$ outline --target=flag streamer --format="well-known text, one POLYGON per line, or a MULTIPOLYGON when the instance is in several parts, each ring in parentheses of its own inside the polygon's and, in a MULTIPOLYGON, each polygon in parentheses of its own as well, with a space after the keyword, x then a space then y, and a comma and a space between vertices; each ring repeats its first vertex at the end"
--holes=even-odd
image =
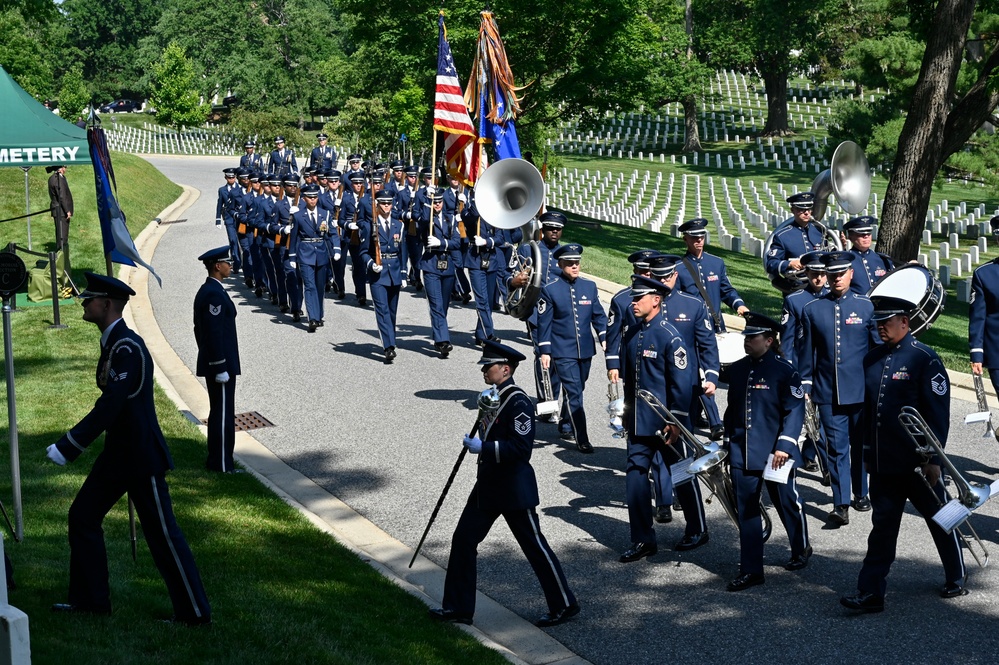
POLYGON ((514 122, 521 112, 520 99, 517 95, 518 88, 514 85, 514 78, 493 13, 486 10, 481 12, 481 20, 475 60, 468 86, 465 91, 464 100, 478 116, 480 141, 493 143, 498 158, 519 158, 521 155, 514 122))
POLYGON ((435 89, 434 130, 445 133, 445 159, 448 172, 468 186, 474 186, 477 177, 485 167, 477 140, 478 135, 465 103, 450 47, 446 35, 443 11, 439 15, 439 39, 437 75, 435 89))

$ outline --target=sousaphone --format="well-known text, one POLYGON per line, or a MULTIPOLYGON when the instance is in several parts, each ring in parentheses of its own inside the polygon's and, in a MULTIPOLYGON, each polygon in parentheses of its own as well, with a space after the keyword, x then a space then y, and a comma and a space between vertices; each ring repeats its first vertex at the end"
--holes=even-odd
MULTIPOLYGON (((526 160, 511 158, 498 161, 487 168, 474 187, 476 206, 480 217, 493 227, 508 230, 512 230, 528 225, 541 209, 544 201, 544 182, 539 170, 526 160)), ((528 284, 510 291, 506 303, 507 312, 521 320, 529 319, 541 294, 543 274, 540 247, 533 239, 533 230, 529 228, 524 231, 522 243, 530 246, 529 257, 524 257, 515 251, 510 266, 514 274, 528 272, 528 284)))

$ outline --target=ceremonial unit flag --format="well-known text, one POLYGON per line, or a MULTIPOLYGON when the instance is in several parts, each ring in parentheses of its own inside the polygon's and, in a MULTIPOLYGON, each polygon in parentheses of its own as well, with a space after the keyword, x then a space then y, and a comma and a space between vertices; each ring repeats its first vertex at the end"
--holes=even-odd
POLYGON ((472 122, 465 104, 450 47, 447 40, 443 12, 439 16, 439 44, 434 113, 434 129, 445 133, 445 158, 448 173, 472 187, 481 170, 479 149, 475 127, 472 122))
POLYGON ((479 134, 481 143, 493 143, 497 159, 520 158, 521 154, 514 121, 520 112, 519 100, 513 76, 494 16, 491 11, 487 10, 481 12, 481 22, 472 77, 464 98, 474 106, 479 118, 479 134))

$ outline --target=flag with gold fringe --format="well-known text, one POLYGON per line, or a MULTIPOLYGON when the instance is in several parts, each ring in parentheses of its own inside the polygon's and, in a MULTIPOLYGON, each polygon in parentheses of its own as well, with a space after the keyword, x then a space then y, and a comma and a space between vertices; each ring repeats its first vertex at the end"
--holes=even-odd
POLYGON ((480 142, 493 144, 498 159, 511 158, 520 158, 521 154, 514 121, 521 112, 520 101, 516 93, 520 88, 515 87, 513 75, 493 13, 486 10, 481 12, 481 20, 475 60, 468 87, 465 92, 465 102, 479 118, 479 128, 480 142))
POLYGON ((435 90, 434 129, 445 133, 445 160, 448 173, 469 186, 473 186, 484 165, 480 163, 481 150, 477 140, 478 136, 463 97, 450 47, 447 40, 443 11, 439 15, 439 41, 437 74, 435 90))

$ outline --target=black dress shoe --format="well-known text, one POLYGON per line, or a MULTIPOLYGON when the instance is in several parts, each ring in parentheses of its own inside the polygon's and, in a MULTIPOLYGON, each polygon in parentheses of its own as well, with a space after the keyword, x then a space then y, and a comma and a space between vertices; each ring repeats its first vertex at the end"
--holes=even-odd
POLYGON ((341 300, 345 297, 345 291, 343 290, 338 290, 336 294, 336 299, 341 300))
POLYGON ((423 288, 423 283, 419 281, 417 281, 414 285, 415 290, 418 292, 422 291, 424 287, 423 288))
POLYGON ((792 557, 784 566, 785 569, 789 571, 794 571, 802 569, 806 567, 813 551, 811 546, 807 546, 801 554, 792 557))
POLYGON ((56 603, 51 606, 51 611, 61 613, 69 613, 90 614, 104 616, 111 616, 111 608, 104 608, 81 606, 68 603, 56 603))
POLYGON ((357 300, 357 305, 361 307, 367 306, 366 305, 368 300, 364 297, 359 297, 357 300))
POLYGON ((741 591, 756 586, 765 584, 765 576, 761 573, 747 573, 740 575, 727 584, 726 590, 732 592, 741 591))
POLYGON ((258 298, 262 298, 263 296, 263 291, 262 287, 258 286, 255 290, 254 292, 256 297, 258 298))
POLYGON ((884 611, 884 598, 873 594, 859 591, 851 596, 842 597, 840 600, 841 605, 852 610, 858 610, 867 613, 876 613, 884 611))
POLYGON ((964 585, 958 582, 949 582, 940 588, 939 595, 943 598, 953 598, 968 595, 968 591, 964 586, 964 585))
POLYGON ((630 548, 620 555, 619 562, 624 563, 634 562, 646 557, 655 555, 658 552, 657 543, 647 543, 639 542, 633 544, 630 548))
POLYGON ((447 359, 451 350, 454 349, 450 342, 440 342, 435 344, 436 347, 442 359, 447 359))
POLYGON ((324 327, 324 320, 321 319, 317 321, 317 326, 320 327, 324 327))
POLYGON ((668 523, 672 522, 673 518, 671 506, 667 505, 665 506, 659 506, 656 511, 654 518, 657 523, 668 523))
POLYGON ((810 472, 816 472, 820 469, 818 463, 814 460, 809 460, 803 467, 803 471, 810 472))
POLYGON ((592 446, 589 442, 577 441, 576 445, 579 452, 586 454, 591 454, 594 450, 592 446))
POLYGON ((867 496, 862 496, 864 497, 857 498, 850 502, 851 507, 859 512, 866 512, 871 510, 871 502, 867 496))
POLYGON ((245 281, 246 286, 250 289, 254 289, 255 285, 253 279, 248 277, 245 281))
POLYGON ((314 320, 310 320, 309 323, 308 328, 308 332, 313 334, 316 330, 318 326, 318 322, 314 320))
POLYGON ((277 305, 278 304, 278 300, 277 296, 273 295, 272 295, 270 299, 270 303, 273 305, 277 305))
POLYGON ((709 535, 707 531, 692 535, 686 535, 674 546, 674 550, 679 551, 687 551, 695 549, 706 544, 709 540, 709 535))
POLYGON ((724 436, 724 427, 720 424, 711 427, 710 434, 710 439, 713 441, 717 441, 721 440, 724 436))
POLYGON ((842 505, 840 506, 836 506, 828 515, 828 519, 829 523, 838 526, 843 526, 849 524, 849 505, 842 505))
POLYGON ((820 482, 822 486, 827 487, 831 487, 831 475, 827 472, 823 474, 820 482))
POLYGON ((429 614, 431 618, 439 621, 451 623, 458 623, 468 625, 473 623, 471 616, 465 615, 452 610, 440 608, 429 609, 429 614))
POLYGON ((579 614, 580 610, 578 603, 574 603, 555 612, 550 612, 543 615, 534 623, 539 627, 549 627, 558 625, 579 614))
POLYGON ((465 294, 462 298, 461 300, 463 304, 467 304, 471 302, 472 298, 472 296, 468 294, 465 294))
POLYGON ((290 307, 287 305, 281 305, 279 309, 279 310, 282 314, 287 313, 290 311, 290 307))
POLYGON ((384 351, 385 361, 391 363, 397 356, 396 352, 395 347, 389 347, 384 351))
POLYGON ((295 312, 292 317, 294 322, 296 322, 296 323, 301 321, 301 314, 297 312, 295 312))

